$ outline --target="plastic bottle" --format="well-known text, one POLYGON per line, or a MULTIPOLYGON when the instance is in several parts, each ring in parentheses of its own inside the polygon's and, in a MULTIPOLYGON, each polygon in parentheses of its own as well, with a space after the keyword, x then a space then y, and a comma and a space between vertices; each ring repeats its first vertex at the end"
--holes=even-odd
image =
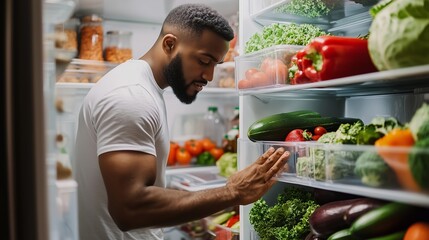
POLYGON ((217 146, 222 146, 222 140, 225 133, 226 132, 225 127, 224 121, 221 115, 219 114, 218 109, 216 106, 209 106, 207 112, 204 116, 204 137, 211 139, 217 146))

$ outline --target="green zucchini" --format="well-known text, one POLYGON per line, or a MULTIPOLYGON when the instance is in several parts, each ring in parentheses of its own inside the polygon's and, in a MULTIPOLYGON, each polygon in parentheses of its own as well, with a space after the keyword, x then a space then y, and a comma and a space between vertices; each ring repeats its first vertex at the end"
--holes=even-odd
POLYGON ((367 240, 402 240, 405 235, 405 232, 407 231, 399 231, 401 232, 396 232, 385 236, 379 237, 377 237, 369 239, 367 240))
POLYGON ((300 129, 304 130, 313 131, 314 127, 320 126, 324 127, 328 132, 336 131, 341 124, 348 123, 352 124, 358 121, 362 121, 360 119, 350 118, 324 117, 312 117, 310 113, 309 116, 280 116, 276 115, 258 120, 250 126, 247 133, 250 140, 255 141, 284 141, 286 137, 289 132, 295 129, 300 129))
POLYGON ((333 234, 330 236, 329 236, 328 240, 352 240, 357 239, 355 240, 359 239, 355 237, 351 234, 350 229, 344 229, 339 231, 338 231, 333 234))
POLYGON ((393 202, 384 205, 378 208, 372 210, 366 213, 360 217, 351 225, 350 230, 353 235, 366 239, 389 235, 389 234, 406 229, 411 223, 415 221, 415 218, 418 214, 417 208, 415 206, 403 204, 401 203, 393 202))

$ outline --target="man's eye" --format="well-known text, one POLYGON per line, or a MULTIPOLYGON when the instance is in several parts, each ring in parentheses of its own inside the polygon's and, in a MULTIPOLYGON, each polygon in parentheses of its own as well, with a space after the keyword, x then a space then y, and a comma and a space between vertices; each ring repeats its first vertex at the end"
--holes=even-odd
POLYGON ((203 65, 209 65, 210 63, 210 61, 208 60, 200 60, 200 63, 203 65))

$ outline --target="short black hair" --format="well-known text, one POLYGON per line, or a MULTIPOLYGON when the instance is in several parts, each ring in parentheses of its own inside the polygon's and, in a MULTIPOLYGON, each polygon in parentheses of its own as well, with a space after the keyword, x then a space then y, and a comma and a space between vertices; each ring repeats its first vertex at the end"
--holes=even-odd
POLYGON ((180 30, 190 31, 192 33, 201 34, 203 30, 208 29, 214 32, 219 35, 223 38, 228 41, 232 40, 234 36, 233 30, 226 19, 222 16, 215 10, 205 5, 201 4, 183 4, 171 10, 164 21, 162 29, 161 34, 167 34, 164 32, 164 26, 169 25, 177 27, 180 30))

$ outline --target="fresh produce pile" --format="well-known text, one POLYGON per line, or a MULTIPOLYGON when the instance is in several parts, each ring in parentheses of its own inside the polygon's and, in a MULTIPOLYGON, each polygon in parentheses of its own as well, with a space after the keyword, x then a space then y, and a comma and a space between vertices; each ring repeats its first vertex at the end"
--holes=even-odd
POLYGON ((286 84, 288 70, 285 62, 281 60, 270 57, 267 57, 263 59, 261 64, 259 68, 251 68, 245 71, 245 78, 238 81, 238 88, 241 89, 269 86, 277 84, 286 84))
POLYGON ((237 153, 227 152, 226 152, 217 160, 216 165, 219 170, 219 175, 227 178, 229 177, 236 172, 237 172, 238 167, 237 164, 237 153))
POLYGON ((418 240, 429 239, 429 214, 428 210, 410 205, 396 202, 389 202, 368 198, 355 198, 353 199, 341 200, 327 203, 322 205, 316 209, 310 217, 309 222, 311 230, 306 239, 331 240, 338 240, 342 239, 353 240, 418 240))
POLYGON ((429 192, 429 135, 429 105, 425 103, 416 112, 409 123, 403 124, 393 117, 376 117, 367 125, 358 119, 348 119, 321 117, 319 113, 313 111, 303 110, 276 114, 265 117, 252 124, 248 130, 248 137, 253 141, 275 141, 298 142, 311 141, 315 144, 301 146, 306 146, 305 150, 296 152, 296 176, 323 181, 332 181, 354 179, 360 179, 362 184, 373 187, 379 187, 396 188, 400 186, 408 190, 419 192, 429 192), (348 145, 342 147, 336 145, 348 145))
POLYGON ((336 5, 328 3, 335 3, 336 1, 313 0, 291 0, 291 1, 275 9, 275 13, 281 13, 292 14, 305 17, 314 18, 320 17, 327 16, 336 5))
POLYGON ((319 126, 323 127, 328 131, 336 131, 340 125, 344 123, 350 123, 361 122, 361 119, 350 118, 322 117, 318 112, 306 110, 299 110, 290 112, 271 115, 263 118, 253 123, 249 128, 247 134, 250 140, 255 141, 284 141, 288 134, 295 129, 313 129, 319 126))
POLYGON ((328 35, 328 34, 317 27, 309 24, 283 24, 275 23, 264 27, 261 33, 257 33, 250 37, 250 39, 246 42, 245 47, 245 53, 250 53, 264 49, 272 46, 279 45, 306 45, 314 38, 319 36, 328 35))
POLYGON ((312 194, 297 188, 286 188, 285 191, 278 196, 276 205, 270 206, 268 205, 265 200, 261 199, 255 202, 249 213, 249 219, 255 230, 258 234, 261 240, 300 240, 305 238, 306 234, 310 231, 309 218, 314 211, 319 205, 316 203, 312 194))
POLYGON ((190 139, 184 142, 185 143, 181 146, 176 142, 170 140, 170 150, 167 164, 168 166, 181 165, 189 165, 194 162, 197 165, 215 165, 216 161, 224 154, 224 150, 221 148, 216 146, 214 142, 207 138, 202 139, 190 139))

